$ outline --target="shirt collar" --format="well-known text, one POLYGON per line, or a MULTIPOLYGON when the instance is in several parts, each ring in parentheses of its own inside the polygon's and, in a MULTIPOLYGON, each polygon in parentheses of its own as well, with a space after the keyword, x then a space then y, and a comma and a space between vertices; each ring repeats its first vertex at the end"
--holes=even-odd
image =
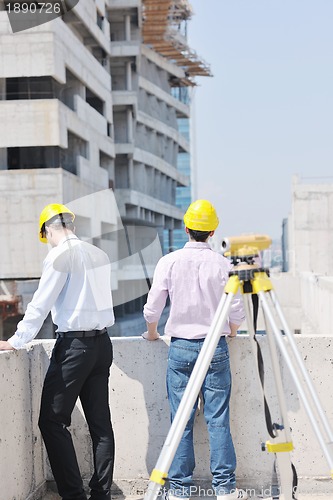
POLYGON ((71 240, 76 240, 80 239, 74 234, 72 234, 67 236, 66 236, 60 240, 57 246, 59 246, 66 242, 66 241, 71 240))
POLYGON ((184 246, 184 248, 193 248, 204 249, 204 248, 208 249, 212 250, 211 249, 210 245, 206 242, 202 242, 190 241, 191 242, 187 242, 184 246))

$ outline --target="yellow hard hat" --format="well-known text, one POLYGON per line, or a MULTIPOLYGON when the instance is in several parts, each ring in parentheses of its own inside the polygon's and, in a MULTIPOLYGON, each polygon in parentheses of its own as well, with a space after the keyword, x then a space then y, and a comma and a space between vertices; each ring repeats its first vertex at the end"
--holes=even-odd
POLYGON ((219 221, 214 207, 209 201, 205 200, 197 200, 190 205, 187 210, 184 216, 184 222, 186 227, 193 230, 208 232, 209 231, 214 231, 218 227, 219 221))
POLYGON ((61 214, 70 214, 72 217, 72 222, 75 218, 75 214, 64 205, 60 204, 50 204, 45 206, 40 215, 39 224, 39 238, 42 243, 47 243, 47 240, 42 231, 44 224, 48 222, 52 218, 61 214))

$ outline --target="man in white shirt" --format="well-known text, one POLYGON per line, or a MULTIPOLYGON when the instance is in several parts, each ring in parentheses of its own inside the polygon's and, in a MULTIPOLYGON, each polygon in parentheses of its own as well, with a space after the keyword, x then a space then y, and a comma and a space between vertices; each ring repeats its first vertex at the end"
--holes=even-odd
POLYGON ((16 333, 6 341, 0 341, 0 350, 21 349, 36 336, 50 311, 57 330, 57 338, 52 354, 49 368, 45 378, 41 401, 39 425, 43 437, 58 490, 63 500, 87 500, 71 435, 67 428, 71 422, 71 415, 78 397, 81 401, 92 439, 95 470, 90 482, 91 500, 110 500, 114 461, 114 438, 110 414, 108 380, 113 357, 111 341, 106 329, 114 323, 109 258, 102 250, 78 239, 74 232, 74 215, 65 205, 51 204, 44 208, 40 217, 40 241, 52 247, 45 260, 38 288, 29 304, 22 320, 18 323, 16 333))

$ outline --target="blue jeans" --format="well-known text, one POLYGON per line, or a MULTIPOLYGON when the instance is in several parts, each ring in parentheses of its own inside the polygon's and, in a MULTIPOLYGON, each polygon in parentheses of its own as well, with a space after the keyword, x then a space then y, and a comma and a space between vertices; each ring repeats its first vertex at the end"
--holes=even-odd
MULTIPOLYGON (((221 337, 204 380, 201 390, 204 407, 204 414, 208 429, 210 445, 210 469, 213 476, 212 485, 216 495, 229 493, 235 489, 235 478, 236 458, 230 430, 229 417, 229 404, 231 389, 231 378, 228 348, 225 337, 221 337)), ((172 420, 175 415, 201 348, 205 339, 195 340, 172 338, 170 345, 167 372, 167 388, 172 420)), ((182 497, 190 497, 193 473, 195 466, 193 439, 193 427, 198 400, 197 400, 192 411, 168 474, 170 493, 182 497)))

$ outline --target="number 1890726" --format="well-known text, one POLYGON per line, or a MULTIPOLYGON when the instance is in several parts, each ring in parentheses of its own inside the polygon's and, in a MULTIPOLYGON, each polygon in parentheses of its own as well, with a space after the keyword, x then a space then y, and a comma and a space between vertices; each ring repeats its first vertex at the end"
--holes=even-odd
POLYGON ((58 14, 62 14, 62 7, 61 3, 41 2, 6 2, 6 9, 8 13, 29 13, 58 14))

